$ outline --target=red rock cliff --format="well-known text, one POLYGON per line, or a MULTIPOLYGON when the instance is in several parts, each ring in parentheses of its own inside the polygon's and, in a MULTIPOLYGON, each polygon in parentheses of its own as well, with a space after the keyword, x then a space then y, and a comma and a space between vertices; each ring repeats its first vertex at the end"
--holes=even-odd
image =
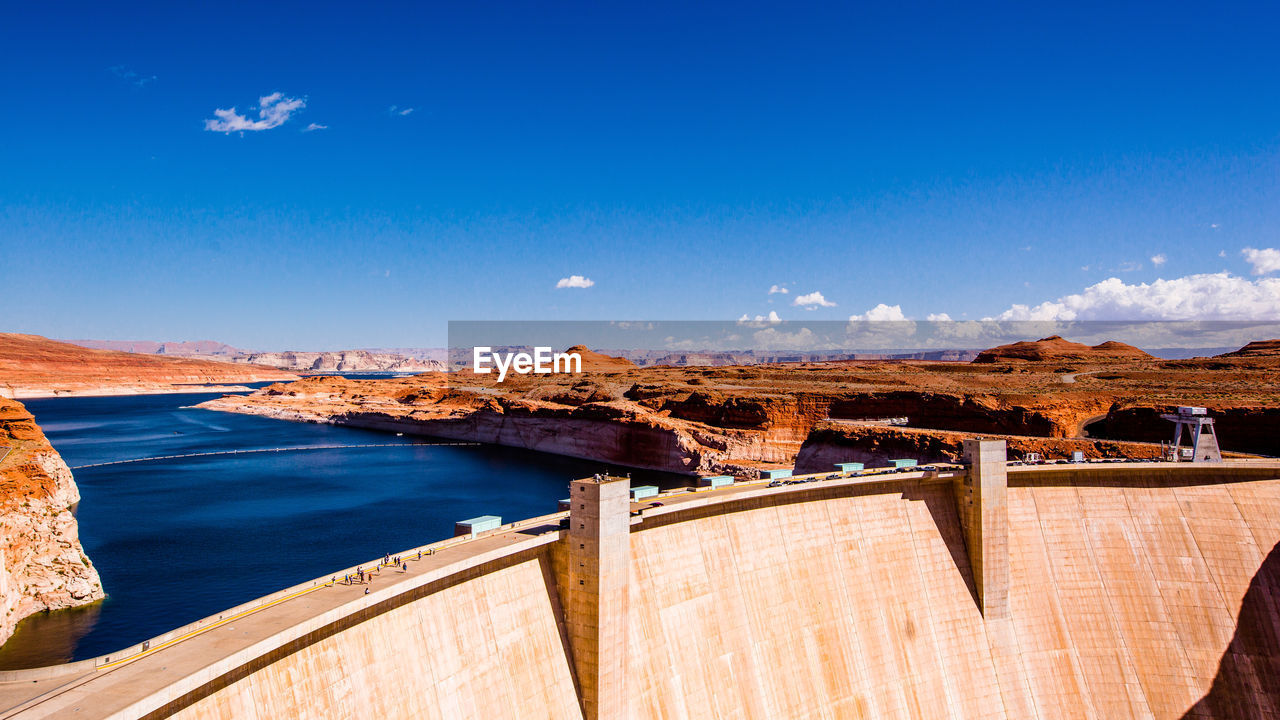
POLYGON ((100 577, 81 547, 76 520, 70 509, 80 498, 69 468, 49 443, 32 417, 20 403, 0 398, 0 484, 0 643, 7 639, 21 619, 36 612, 65 608, 89 603, 104 597, 100 577))

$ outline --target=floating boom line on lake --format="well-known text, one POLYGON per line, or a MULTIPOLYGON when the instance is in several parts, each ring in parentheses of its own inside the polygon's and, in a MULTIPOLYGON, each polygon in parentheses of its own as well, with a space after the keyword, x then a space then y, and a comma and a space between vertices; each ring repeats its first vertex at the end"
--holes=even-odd
POLYGON ((228 450, 158 456, 94 463, 70 467, 71 470, 76 470, 115 465, 186 458, 257 453, 284 452, 337 449, 409 447, 472 446, 478 446, 482 443, 472 442, 445 442, 443 443, 402 443, 329 445, 255 449, 228 450))

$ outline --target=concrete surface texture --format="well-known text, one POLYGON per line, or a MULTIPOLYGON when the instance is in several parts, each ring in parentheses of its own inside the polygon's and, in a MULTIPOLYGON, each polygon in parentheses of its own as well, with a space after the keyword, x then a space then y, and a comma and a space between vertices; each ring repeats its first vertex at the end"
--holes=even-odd
POLYGON ((587 720, 627 717, 629 694, 628 654, 630 582, 630 516, 629 483, 626 479, 603 477, 570 483, 567 581, 562 592, 567 599, 565 618, 568 629, 569 647, 576 670, 583 714, 587 720))
MULTIPOLYGON (((630 552, 625 669, 626 715, 635 718, 1263 718, 1280 716, 1280 464, 1214 464, 1009 468, 1007 475, 1007 612, 983 614, 962 520, 965 473, 910 473, 769 488, 760 485, 662 497, 662 507, 636 502, 629 540, 601 553, 630 552)), ((0 683, 0 717, 87 717, 276 718, 583 717, 582 688, 561 600, 570 577, 572 533, 501 529, 432 556, 438 566, 376 581, 374 595, 357 597, 357 588, 322 588, 300 607, 258 628, 239 620, 233 633, 219 628, 123 666, 52 687, 17 713, 3 711, 13 694, 0 683), (289 642, 269 641, 292 624, 289 642)), ((983 529, 1000 525, 985 515, 983 529)))

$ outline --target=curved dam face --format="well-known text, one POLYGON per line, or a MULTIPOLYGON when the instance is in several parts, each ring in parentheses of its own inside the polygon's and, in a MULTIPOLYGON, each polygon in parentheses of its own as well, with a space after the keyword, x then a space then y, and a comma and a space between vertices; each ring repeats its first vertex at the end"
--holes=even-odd
POLYGON ((324 585, 120 663, 32 681, 11 672, 0 681, 0 717, 284 718, 289 717, 979 718, 1274 717, 1280 714, 1280 464, 1112 465, 1009 469, 984 478, 977 462, 967 471, 850 477, 772 488, 756 483, 632 504, 607 483, 575 482, 567 530, 556 527, 559 516, 442 547, 404 571, 387 569, 370 585, 324 585))

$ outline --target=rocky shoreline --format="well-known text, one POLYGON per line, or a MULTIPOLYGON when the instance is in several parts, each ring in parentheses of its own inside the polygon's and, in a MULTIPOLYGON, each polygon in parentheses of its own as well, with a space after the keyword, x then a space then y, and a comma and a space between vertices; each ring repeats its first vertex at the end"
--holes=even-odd
POLYGON ((1163 361, 1114 342, 1092 347, 1051 339, 990 351, 990 363, 812 363, 704 368, 640 368, 595 353, 581 375, 494 378, 490 376, 431 373, 412 377, 369 380, 317 377, 272 385, 250 394, 213 399, 197 407, 299 421, 328 423, 514 447, 683 474, 730 473, 748 477, 772 466, 823 471, 831 462, 913 457, 925 462, 955 459, 962 435, 1007 437, 1013 459, 1031 453, 1062 459, 1078 449, 1095 458, 1153 457, 1170 429, 1160 414, 1182 404, 1205 405, 1218 421, 1225 451, 1279 455, 1280 355, 1163 361), (905 427, 885 427, 886 418, 898 418, 905 427))
POLYGON ((18 402, 0 398, 0 443, 8 452, 0 452, 0 643, 10 637, 19 621, 34 613, 89 604, 105 597, 98 572, 84 552, 79 539, 77 522, 71 509, 81 498, 70 469, 49 443, 29 412, 18 402))

